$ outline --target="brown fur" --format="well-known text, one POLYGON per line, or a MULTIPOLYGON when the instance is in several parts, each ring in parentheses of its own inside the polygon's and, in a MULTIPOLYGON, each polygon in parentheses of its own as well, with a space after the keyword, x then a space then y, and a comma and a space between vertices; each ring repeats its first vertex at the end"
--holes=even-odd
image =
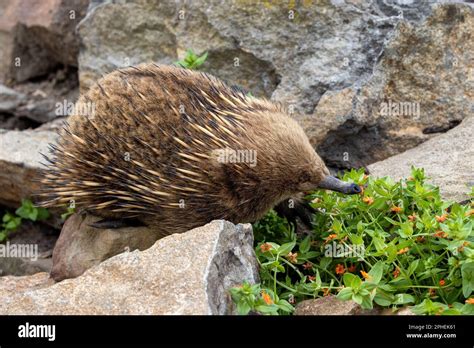
POLYGON ((139 66, 118 70, 104 77, 80 99, 79 103, 94 103, 95 113, 87 117, 80 114, 71 116, 52 155, 49 171, 44 174, 43 206, 67 205, 72 200, 82 209, 103 217, 120 218, 135 217, 167 234, 182 232, 216 219, 225 219, 236 223, 255 221, 279 202, 303 190, 314 188, 329 171, 311 146, 301 127, 278 105, 267 100, 250 97, 209 75, 173 67, 145 64, 139 66), (219 163, 213 150, 224 148, 239 150, 257 150, 257 164, 252 168, 249 163, 219 163), (184 202, 184 209, 178 205, 184 202))

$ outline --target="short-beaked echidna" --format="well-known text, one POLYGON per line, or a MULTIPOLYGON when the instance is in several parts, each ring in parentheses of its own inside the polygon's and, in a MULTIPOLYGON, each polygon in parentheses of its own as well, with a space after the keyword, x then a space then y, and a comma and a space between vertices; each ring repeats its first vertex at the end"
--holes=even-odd
POLYGON ((235 223, 256 221, 278 203, 302 191, 323 188, 349 193, 359 193, 358 186, 343 182, 329 175, 329 171, 310 144, 303 130, 279 104, 250 96, 238 88, 229 87, 218 79, 207 74, 173 67, 153 64, 145 64, 114 71, 101 79, 81 97, 76 105, 85 105, 89 113, 77 112, 68 119, 68 123, 60 132, 58 143, 52 146, 48 167, 43 175, 42 206, 66 206, 72 202, 82 210, 109 220, 130 219, 155 227, 163 235, 185 231, 216 219, 225 219, 235 223))

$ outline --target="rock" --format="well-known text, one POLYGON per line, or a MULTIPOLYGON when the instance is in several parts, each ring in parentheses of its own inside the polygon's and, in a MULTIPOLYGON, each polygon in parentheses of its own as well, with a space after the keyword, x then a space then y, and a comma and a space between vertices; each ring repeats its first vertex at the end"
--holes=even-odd
POLYGON ((63 226, 61 233, 53 251, 53 264, 51 272, 51 277, 56 281, 60 281, 64 279, 77 277, 93 266, 98 264, 111 257, 127 250, 132 251, 137 249, 144 250, 152 246, 159 237, 152 229, 145 227, 140 227, 113 229, 99 229, 89 226, 101 218, 86 215, 74 214, 68 218, 63 226))
POLYGON ((77 57, 79 49, 79 42, 74 29, 86 12, 89 0, 76 0, 72 1, 60 0, 20 0, 18 1, 0 1, 0 81, 11 81, 22 82, 34 77, 42 76, 60 64, 77 66, 77 57))
POLYGON ((249 224, 235 226, 229 222, 218 220, 185 233, 171 235, 159 240, 150 248, 144 251, 126 252, 113 257, 90 269, 76 279, 68 279, 53 285, 40 283, 46 281, 45 274, 39 274, 32 277, 0 277, 0 291, 5 294, 0 302, 0 314, 33 314, 42 315, 85 314, 89 315, 146 314, 156 315, 169 314, 199 314, 230 314, 234 310, 228 289, 245 281, 252 283, 258 282, 257 263, 253 248, 252 230, 249 224), (30 284, 36 288, 29 288, 30 284))
POLYGON ((364 310, 355 302, 351 300, 347 301, 343 301, 336 298, 336 296, 329 296, 311 300, 307 300, 297 303, 295 310, 294 315, 357 315, 378 314, 378 310, 364 310))
POLYGON ((16 90, 20 91, 27 96, 26 101, 17 106, 13 113, 16 116, 28 119, 38 123, 47 123, 57 118, 70 115, 73 111, 73 107, 78 97, 79 91, 78 85, 77 70, 68 68, 58 70, 39 81, 29 81, 15 86, 16 90))
POLYGON ((389 176, 396 180, 409 177, 411 165, 425 169, 425 174, 430 177, 429 182, 440 187, 440 193, 444 199, 451 200, 459 202, 469 198, 470 187, 474 186, 474 172, 473 168, 474 158, 474 149, 472 145, 472 136, 474 133, 474 117, 469 117, 458 126, 446 133, 433 138, 415 148, 409 150, 380 162, 375 163, 369 166, 370 173, 376 176, 389 176))
POLYGON ((362 309, 361 306, 352 300, 346 301, 339 300, 336 296, 332 296, 323 297, 316 299, 302 301, 297 304, 295 310, 294 315, 415 315, 411 311, 409 307, 403 307, 395 311, 390 308, 384 308, 376 306, 373 309, 367 310, 362 309))
POLYGON ((208 61, 200 68, 234 84, 240 84, 257 96, 265 96, 287 104, 291 112, 304 126, 313 144, 329 165, 340 168, 363 166, 407 150, 435 136, 429 132, 450 129, 472 112, 472 81, 474 54, 473 28, 474 24, 473 7, 463 3, 437 5, 436 1, 418 2, 353 1, 309 2, 302 5, 287 4, 235 2, 230 6, 222 6, 220 2, 210 0, 183 4, 175 1, 145 2, 136 0, 125 3, 102 2, 90 10, 77 29, 84 45, 79 57, 81 89, 86 89, 103 74, 120 67, 152 60, 164 64, 169 64, 182 57, 186 49, 191 48, 197 53, 208 51, 208 61), (401 107, 402 114, 396 115, 396 107, 401 107))
POLYGON ((12 113, 25 98, 24 94, 19 93, 12 89, 0 84, 0 113, 3 112, 12 113))
POLYGON ((43 258, 35 260, 30 259, 26 258, 14 257, 5 257, 0 260, 0 276, 5 276, 10 275, 19 276, 36 274, 42 272, 50 272, 52 265, 52 258, 43 258))
POLYGON ((20 205, 22 198, 30 198, 39 188, 39 184, 32 180, 38 177, 38 171, 42 168, 41 161, 44 161, 40 153, 48 154, 48 143, 52 143, 56 141, 57 136, 54 132, 44 131, 6 131, 0 129, 0 187, 2 187, 2 193, 0 196, 0 203, 9 206, 16 208, 20 205))
POLYGON ((19 228, 8 236, 8 240, 0 245, 0 276, 13 275, 19 276, 34 274, 40 272, 50 272, 52 265, 52 252, 59 233, 45 225, 27 220, 23 220, 19 228))
POLYGON ((410 307, 404 307, 400 309, 396 312, 396 315, 416 315, 411 311, 410 307))
POLYGON ((373 75, 357 84, 337 91, 328 91, 322 97, 312 116, 304 115, 299 118, 304 125, 312 143, 329 165, 341 168, 359 167, 384 159, 413 147, 435 136, 434 132, 443 132, 455 126, 473 112, 474 60, 474 8, 466 4, 450 4, 436 7, 428 18, 418 25, 401 22, 384 47, 379 61, 375 66, 373 75))

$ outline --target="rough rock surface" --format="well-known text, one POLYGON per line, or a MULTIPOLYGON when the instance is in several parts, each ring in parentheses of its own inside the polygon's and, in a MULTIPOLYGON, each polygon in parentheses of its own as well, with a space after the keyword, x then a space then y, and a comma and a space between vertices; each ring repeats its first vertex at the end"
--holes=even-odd
POLYGON ((27 220, 24 220, 17 230, 13 233, 9 235, 8 241, 0 245, 0 276, 13 275, 18 276, 34 274, 40 272, 50 272, 52 265, 52 252, 59 233, 47 226, 27 220), (18 255, 18 251, 29 254, 18 255), (2 257, 4 256, 13 256, 11 257, 2 257))
POLYGON ((0 313, 5 314, 188 314, 230 314, 233 310, 232 302, 227 290, 231 287, 246 281, 252 283, 258 282, 257 264, 253 248, 253 239, 251 225, 236 225, 219 220, 184 233, 168 236, 158 241, 150 248, 145 251, 126 252, 109 259, 87 271, 77 278, 65 280, 54 285, 46 284, 46 275, 42 273, 29 277, 13 277, 9 276, 0 278, 0 292, 5 295, 0 302, 0 313))
POLYGON ((0 203, 9 206, 16 208, 20 205, 21 199, 31 197, 33 193, 38 190, 38 183, 31 180, 37 176, 37 171, 42 167, 40 163, 44 160, 39 152, 48 153, 48 143, 54 143, 57 135, 53 132, 45 131, 6 131, 0 129, 0 186, 2 190, 0 197, 0 203))
POLYGON ((43 75, 59 64, 77 66, 77 58, 79 47, 79 42, 74 29, 86 12, 89 0, 20 0, 16 1, 0 0, 0 82, 20 82, 43 75))
POLYGON ((59 238, 56 243, 53 253, 53 264, 51 272, 51 277, 56 281, 60 281, 64 279, 77 277, 93 266, 98 264, 105 260, 126 250, 131 251, 136 249, 140 250, 144 250, 152 246, 159 237, 153 230, 145 227, 140 227, 113 229, 99 229, 89 226, 101 218, 86 215, 74 214, 68 218, 63 227, 59 238))
POLYGON ((11 113, 12 112, 17 108, 24 99, 25 97, 23 94, 19 93, 14 90, 7 87, 3 85, 0 85, 0 113, 5 112, 11 113))
POLYGON ((347 315, 370 314, 377 314, 369 310, 363 310, 358 304, 353 301, 343 301, 338 299, 334 296, 329 296, 311 300, 306 300, 298 303, 295 310, 294 315, 347 315))
POLYGON ((266 96, 286 104, 305 128, 313 144, 329 164, 336 167, 362 166, 402 152, 430 138, 433 132, 442 132, 454 126, 472 111, 474 58, 474 6, 464 3, 438 5, 433 1, 344 1, 289 3, 254 3, 242 1, 221 2, 212 0, 182 3, 170 0, 157 2, 135 0, 126 3, 96 2, 77 28, 84 45, 79 57, 81 89, 86 89, 101 75, 117 68, 150 60, 168 65, 182 57, 186 49, 191 48, 198 53, 209 51, 208 60, 201 68, 233 84, 241 84, 257 96, 266 96), (387 113, 382 112, 384 102, 388 105, 387 113))
POLYGON ((303 301, 297 304, 294 315, 415 315, 411 311, 409 307, 404 307, 395 312, 390 309, 383 309, 379 307, 375 307, 370 310, 364 310, 355 302, 351 300, 347 301, 343 301, 336 298, 336 296, 329 296, 316 299, 303 301))
POLYGON ((440 187, 440 192, 443 198, 460 202, 469 198, 470 187, 474 186, 474 149, 473 145, 474 123, 474 117, 469 117, 458 126, 444 134, 438 136, 422 144, 417 147, 383 161, 372 164, 368 168, 373 175, 378 176, 390 176, 395 180, 408 177, 410 176, 410 169, 412 165, 421 168, 425 168, 425 174, 432 179, 428 181, 440 187))
POLYGON ((399 23, 395 32, 390 35, 372 75, 351 86, 335 91, 329 91, 324 94, 312 116, 305 115, 300 118, 312 142, 317 148, 319 154, 326 159, 329 165, 345 168, 353 166, 363 166, 389 157, 413 147, 440 133, 452 128, 473 112, 474 98, 474 8, 466 4, 437 6, 426 20, 419 24, 399 23))

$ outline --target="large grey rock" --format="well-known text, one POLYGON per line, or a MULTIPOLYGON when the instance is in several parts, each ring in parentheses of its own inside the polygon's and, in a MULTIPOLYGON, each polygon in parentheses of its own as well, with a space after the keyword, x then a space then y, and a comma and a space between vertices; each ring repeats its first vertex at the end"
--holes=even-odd
POLYGON ((365 165, 411 148, 430 138, 433 131, 443 131, 455 125, 472 111, 473 31, 473 7, 464 3, 436 5, 434 1, 353 1, 307 2, 298 6, 291 3, 252 3, 241 1, 223 1, 211 0, 185 3, 168 0, 157 2, 136 0, 125 3, 97 2, 77 28, 84 45, 79 58, 81 89, 86 89, 100 76, 117 68, 150 60, 168 65, 182 57, 186 49, 193 48, 198 54, 208 50, 209 56, 202 69, 234 84, 241 84, 258 96, 266 96, 286 104, 303 125, 314 145, 330 165, 341 167, 365 165), (420 108, 401 115, 382 115, 381 110, 383 102, 419 104, 420 108))
POLYGON ((436 6, 430 16, 418 25, 400 21, 395 31, 390 35, 371 76, 341 90, 329 91, 324 94, 312 115, 304 115, 300 119, 306 130, 311 141, 329 165, 346 168, 354 166, 363 166, 389 157, 413 147, 444 131, 449 129, 474 112, 474 98, 472 92, 474 85, 474 8, 466 4, 452 5, 436 6))
POLYGON ((0 302, 0 313, 5 314, 181 314, 230 314, 234 310, 228 289, 245 281, 252 283, 258 282, 257 264, 253 248, 252 230, 249 224, 235 226, 229 222, 218 220, 182 234, 175 234, 159 240, 150 248, 144 251, 126 252, 109 259, 85 272, 82 276, 51 285, 46 283, 47 279, 45 274, 41 273, 31 277, 0 277, 0 293, 5 294, 0 302))
POLYGON ((20 104, 26 97, 21 93, 16 92, 16 91, 5 86, 0 84, 0 113, 3 112, 12 113, 20 104))
POLYGON ((368 168, 373 175, 378 176, 390 176, 396 180, 410 176, 410 170, 411 166, 421 167, 425 169, 425 174, 432 179, 428 180, 435 185, 439 186, 442 197, 449 200, 462 201, 469 198, 470 187, 474 186, 474 149, 473 145, 474 123, 474 117, 469 117, 458 126, 444 134, 438 136, 416 147, 398 155, 389 158, 383 161, 372 164, 368 168))
POLYGON ((9 206, 16 208, 20 205, 22 198, 28 198, 38 191, 40 185, 33 180, 38 178, 38 172, 42 167, 41 162, 45 161, 39 153, 48 154, 48 143, 54 143, 57 137, 56 133, 48 131, 7 131, 0 129, 0 186, 2 190, 0 197, 0 203, 9 206))
POLYGON ((0 0, 0 82, 21 82, 34 77, 42 76, 60 64, 77 66, 77 56, 79 48, 79 42, 74 29, 81 19, 85 15, 89 0, 20 0, 16 1, 0 0))

